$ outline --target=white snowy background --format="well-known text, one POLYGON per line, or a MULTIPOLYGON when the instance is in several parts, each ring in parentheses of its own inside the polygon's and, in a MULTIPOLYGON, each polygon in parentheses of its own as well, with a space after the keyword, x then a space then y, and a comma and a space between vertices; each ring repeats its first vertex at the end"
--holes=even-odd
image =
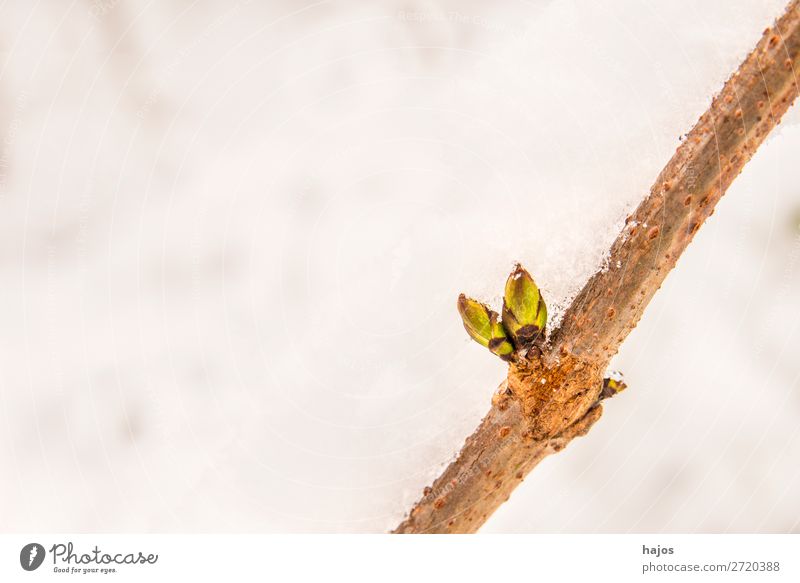
MULTIPOLYGON (((504 372, 504 364, 466 338, 454 306, 459 291, 496 303, 512 262, 522 260, 541 285, 555 318, 603 259, 619 228, 709 101, 782 7, 785 0, 571 1, 163 1, 34 2, 7 0, 0 8, 0 528, 4 531, 388 531, 475 428, 504 372)), ((487 523, 484 532, 787 532, 800 530, 800 116, 795 108, 749 164, 679 263, 615 361, 631 388, 612 402, 591 434, 542 464, 487 523)))

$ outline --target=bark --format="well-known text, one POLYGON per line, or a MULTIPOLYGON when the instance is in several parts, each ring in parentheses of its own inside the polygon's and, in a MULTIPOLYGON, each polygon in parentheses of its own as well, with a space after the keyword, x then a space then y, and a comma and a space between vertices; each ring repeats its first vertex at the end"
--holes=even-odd
POLYGON ((794 72, 800 70, 800 0, 793 0, 773 27, 766 29, 761 39, 678 148, 611 247, 608 268, 595 274, 577 295, 543 353, 510 365, 507 380, 502 384, 486 417, 465 443, 458 456, 423 495, 394 533, 474 533, 543 458, 562 449, 574 438, 585 434, 601 416, 602 373, 628 333, 636 326, 650 300, 704 221, 713 213, 715 205, 797 96, 799 86, 794 72))

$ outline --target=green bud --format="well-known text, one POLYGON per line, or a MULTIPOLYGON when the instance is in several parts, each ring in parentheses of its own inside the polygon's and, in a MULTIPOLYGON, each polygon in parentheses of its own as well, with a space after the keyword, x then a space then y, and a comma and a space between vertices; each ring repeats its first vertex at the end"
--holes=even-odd
POLYGON ((464 327, 471 338, 483 346, 488 347, 492 334, 491 330, 490 311, 486 306, 462 294, 458 297, 458 310, 463 322, 464 327))
POLYGON ((514 349, 502 324, 498 320, 498 314, 479 302, 460 294, 457 305, 465 329, 471 338, 504 360, 512 360, 514 355, 514 349))
POLYGON ((544 330, 547 322, 547 312, 545 304, 538 288, 530 274, 518 263, 506 282, 502 315, 504 324, 517 348, 522 349, 530 346, 544 330))

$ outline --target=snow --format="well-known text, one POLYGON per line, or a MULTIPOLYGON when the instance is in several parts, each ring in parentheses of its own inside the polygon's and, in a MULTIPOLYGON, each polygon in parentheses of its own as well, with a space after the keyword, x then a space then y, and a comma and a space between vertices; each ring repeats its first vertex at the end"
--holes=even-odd
MULTIPOLYGON (((607 248, 695 119, 783 5, 783 0, 649 3, 616 0, 592 6, 570 2, 387 1, 301 4, 284 0, 267 3, 11 5, 0 8, 0 133, 0 420, 0 528, 9 531, 384 531, 392 526, 453 455, 485 411, 506 367, 465 335, 454 305, 460 291, 499 307, 504 282, 515 261, 527 267, 543 292, 553 324, 589 276, 605 264, 607 248)), ((611 401, 592 434, 542 465, 487 525, 486 531, 797 531, 798 502, 797 341, 800 237, 796 228, 799 130, 796 110, 743 173, 668 280, 613 364, 624 373, 629 389, 611 401)))

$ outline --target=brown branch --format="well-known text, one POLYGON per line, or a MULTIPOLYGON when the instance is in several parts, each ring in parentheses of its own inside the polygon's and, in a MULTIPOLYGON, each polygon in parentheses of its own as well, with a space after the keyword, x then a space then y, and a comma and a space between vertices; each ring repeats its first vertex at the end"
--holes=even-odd
POLYGON ((463 533, 476 531, 541 459, 564 448, 575 437, 584 435, 601 416, 602 373, 629 332, 636 326, 647 305, 703 222, 713 213, 715 205, 799 93, 795 72, 800 65, 800 0, 793 0, 773 27, 766 30, 758 44, 729 80, 663 169, 647 197, 632 214, 610 250, 609 268, 595 274, 578 294, 542 355, 510 364, 508 377, 494 397, 492 407, 473 435, 467 439, 457 458, 428 489, 394 533, 463 533))

